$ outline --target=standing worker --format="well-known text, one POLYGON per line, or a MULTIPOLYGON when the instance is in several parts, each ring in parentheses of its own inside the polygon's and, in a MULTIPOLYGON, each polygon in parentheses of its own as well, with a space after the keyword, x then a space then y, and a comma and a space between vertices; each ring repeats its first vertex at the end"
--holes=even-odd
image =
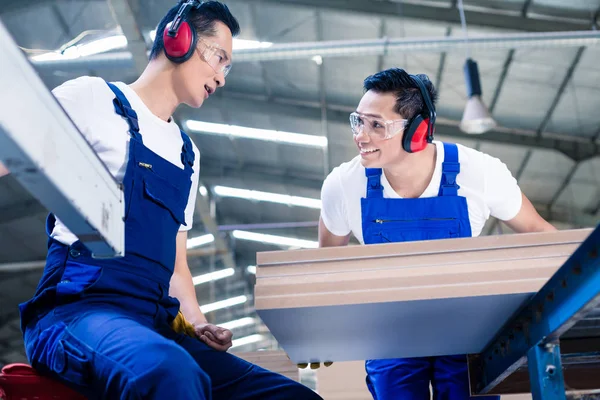
POLYGON ((231 65, 232 37, 239 33, 239 24, 226 6, 216 1, 201 2, 186 0, 173 7, 159 24, 148 67, 134 84, 108 83, 98 78, 84 77, 68 81, 52 92, 109 170, 123 186, 125 201, 125 256, 113 259, 94 259, 87 248, 52 214, 48 217, 46 230, 49 236, 47 262, 35 296, 20 307, 26 353, 33 367, 41 373, 64 383, 90 399, 168 399, 172 400, 231 399, 247 400, 290 399, 321 399, 314 392, 303 385, 244 361, 226 352, 232 345, 231 332, 208 323, 199 307, 186 258, 187 231, 191 228, 199 174, 199 152, 187 135, 180 131, 171 116, 178 105, 183 103, 197 109, 218 88, 223 86, 231 65), (191 335, 175 332, 174 324, 184 331, 185 320, 193 326, 191 335))
MULTIPOLYGON (((433 141, 436 91, 426 75, 413 76, 401 69, 394 68, 380 72, 365 79, 363 96, 355 112, 350 115, 350 124, 360 155, 334 169, 324 182, 321 195, 322 209, 319 227, 319 242, 321 247, 348 245, 351 232, 362 244, 414 241, 478 236, 490 214, 503 221, 516 232, 535 232, 556 230, 553 226, 540 217, 507 168, 500 160, 465 146, 433 141)), ((376 360, 366 360, 367 385, 375 400, 426 400, 430 398, 430 383, 436 400, 463 400, 470 399, 466 355, 453 355, 440 357, 376 360)))

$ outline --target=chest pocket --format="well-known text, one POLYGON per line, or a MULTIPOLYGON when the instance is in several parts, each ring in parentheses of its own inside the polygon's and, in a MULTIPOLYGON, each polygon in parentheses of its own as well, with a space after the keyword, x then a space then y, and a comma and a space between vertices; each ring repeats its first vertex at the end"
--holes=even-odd
POLYGON ((179 225, 185 225, 185 205, 187 202, 187 191, 184 195, 183 191, 171 184, 170 182, 156 174, 150 173, 150 175, 142 176, 141 189, 142 200, 136 204, 141 209, 131 211, 137 215, 137 219, 146 220, 149 218, 155 219, 153 225, 165 228, 172 227, 179 229, 179 225))
POLYGON ((374 235, 372 236, 380 238, 380 243, 431 240, 454 238, 460 237, 460 225, 457 219, 450 218, 448 219, 424 219, 408 220, 378 219, 373 222, 372 227, 374 235))
POLYGON ((143 177, 143 196, 146 201, 142 208, 147 208, 147 216, 156 216, 167 212, 178 225, 185 224, 184 212, 185 208, 184 195, 181 191, 166 180, 155 174, 153 177, 143 177))

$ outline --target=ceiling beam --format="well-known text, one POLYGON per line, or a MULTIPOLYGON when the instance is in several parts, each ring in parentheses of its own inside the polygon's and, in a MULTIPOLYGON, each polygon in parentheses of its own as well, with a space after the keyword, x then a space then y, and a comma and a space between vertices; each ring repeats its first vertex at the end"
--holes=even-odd
POLYGON ((109 5, 127 40, 127 46, 133 57, 134 67, 137 73, 141 74, 148 63, 147 50, 147 46, 138 23, 137 16, 139 13, 139 3, 135 0, 109 0, 109 5))
POLYGON ((522 8, 521 12, 521 16, 525 18, 528 16, 529 10, 533 2, 532 0, 526 0, 523 5, 522 8))
MULTIPOLYGON (((583 161, 600 155, 600 146, 585 139, 546 132, 540 136, 533 130, 526 130, 498 127, 493 130, 480 135, 470 135, 460 131, 459 122, 438 116, 436 123, 436 134, 460 140, 479 140, 484 142, 516 145, 536 149, 555 150, 575 161, 583 161)), ((234 109, 242 109, 248 112, 255 112, 261 114, 272 114, 293 116, 321 121, 321 102, 301 101, 277 97, 267 100, 264 96, 230 91, 218 98, 212 100, 210 107, 234 109)), ((336 105, 327 103, 327 120, 331 123, 348 124, 348 114, 354 110, 352 106, 336 105)), ((190 119, 199 118, 199 115, 208 117, 210 112, 208 107, 199 114, 193 110, 185 109, 178 114, 180 119, 190 119)))
MULTIPOLYGON (((592 27, 591 18, 579 12, 571 12, 563 8, 537 7, 535 13, 540 18, 526 17, 522 15, 522 9, 515 9, 508 12, 492 8, 484 9, 465 9, 465 17, 469 25, 523 31, 540 32, 586 30, 592 27), (559 18, 555 15, 563 16, 566 18, 559 18)), ((423 19, 445 23, 460 24, 460 17, 456 8, 440 6, 418 2, 403 2, 401 8, 398 7, 398 2, 386 0, 377 1, 351 0, 233 0, 236 1, 280 4, 285 4, 326 10, 341 11, 350 11, 366 15, 371 15, 404 18, 423 19)))
POLYGON ((515 50, 511 49, 508 53, 508 55, 504 63, 502 71, 497 85, 489 107, 489 111, 492 115, 495 107, 499 98, 501 92, 504 86, 505 81, 510 67, 514 59, 515 50))
POLYGON ((196 199, 195 213, 199 217, 203 224, 205 231, 213 235, 214 239, 214 247, 216 248, 216 252, 222 256, 223 265, 227 268, 235 268, 235 260, 233 254, 230 250, 227 243, 221 235, 216 222, 211 212, 211 207, 207 198, 198 193, 196 199))
MULTIPOLYGON (((443 74, 445 68, 446 62, 447 52, 443 52, 440 54, 440 58, 437 71, 436 78, 435 87, 439 97, 440 93, 441 85, 443 74)), ((445 36, 447 37, 451 36, 452 32, 452 28, 448 26, 445 36)))
POLYGON ((571 80, 575 70, 585 50, 585 47, 579 47, 569 67, 553 100, 550 107, 547 112, 544 118, 540 124, 537 130, 538 136, 541 136, 548 126, 556 108, 558 105, 567 86, 571 80))
MULTIPOLYGON (((267 41, 271 38, 267 38, 262 32, 262 28, 259 22, 257 17, 258 11, 257 12, 258 5, 254 4, 250 4, 249 8, 251 20, 258 40, 261 41, 267 41)), ((270 98, 272 95, 272 87, 270 79, 266 69, 265 62, 261 61, 259 63, 264 86, 267 97, 270 98)))
POLYGON ((549 209, 553 209, 555 205, 560 198, 563 192, 567 190, 577 171, 580 165, 579 163, 574 163, 570 170, 554 195, 549 204, 549 209))
MULTIPOLYGON (((325 78, 325 60, 321 59, 321 62, 318 66, 318 78, 320 110, 321 110, 321 135, 327 138, 328 143, 330 143, 331 139, 329 134, 327 114, 327 82, 325 78)), ((331 169, 332 155, 332 146, 328 146, 323 149, 323 165, 324 169, 323 173, 325 177, 330 173, 331 169)), ((324 37, 323 32, 323 19, 320 11, 317 11, 315 15, 316 23, 316 36, 318 41, 323 41, 324 37)))
MULTIPOLYGON (((382 17, 381 16, 380 22, 379 33, 378 38, 383 39, 387 37, 387 27, 386 18, 382 17)), ((377 69, 377 71, 381 71, 385 68, 383 68, 386 54, 385 55, 385 52, 378 56, 377 69)), ((322 40, 322 37, 321 39, 318 40, 322 40)))

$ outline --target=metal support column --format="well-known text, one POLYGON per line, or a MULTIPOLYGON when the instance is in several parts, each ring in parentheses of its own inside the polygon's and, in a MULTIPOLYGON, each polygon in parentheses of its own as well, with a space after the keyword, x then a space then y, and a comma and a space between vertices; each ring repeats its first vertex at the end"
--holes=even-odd
POLYGON ((563 373, 561 364, 560 351, 560 345, 553 343, 535 346, 530 349, 527 357, 533 400, 565 400, 566 398, 563 373))
MULTIPOLYGON (((534 365, 529 367, 533 387, 540 393, 544 394, 551 383, 548 379, 540 381, 540 377, 548 376, 545 368, 550 365, 554 366, 554 374, 563 374, 558 370, 560 365, 557 360, 560 355, 558 347, 553 348, 553 355, 538 354, 541 350, 536 347, 557 342, 561 336, 593 310, 600 305, 600 226, 598 226, 554 275, 548 281, 506 325, 481 353, 470 357, 470 367, 472 391, 476 395, 490 394, 493 389, 524 364, 529 359, 534 365)), ((536 397, 540 399, 563 399, 566 397, 536 397)), ((564 384, 560 389, 564 392, 564 384)))

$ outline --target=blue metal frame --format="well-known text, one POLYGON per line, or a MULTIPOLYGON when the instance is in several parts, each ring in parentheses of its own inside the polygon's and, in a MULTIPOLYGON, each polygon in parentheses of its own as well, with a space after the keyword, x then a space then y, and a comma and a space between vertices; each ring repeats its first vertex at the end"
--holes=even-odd
POLYGON ((528 353, 528 366, 530 377, 533 400, 566 400, 564 378, 561 363, 560 346, 557 344, 550 343, 545 345, 537 345, 530 349, 528 353))
POLYGON ((541 381, 545 376, 543 372, 548 365, 561 366, 557 347, 552 351, 558 354, 550 358, 543 350, 547 343, 555 342, 578 321, 583 318, 592 309, 600 304, 600 224, 545 285, 509 323, 503 328, 498 336, 479 355, 480 371, 473 376, 473 389, 476 394, 486 394, 525 363, 530 356, 530 376, 532 387, 538 390, 539 399, 564 399, 564 387, 562 397, 552 397, 541 381))

